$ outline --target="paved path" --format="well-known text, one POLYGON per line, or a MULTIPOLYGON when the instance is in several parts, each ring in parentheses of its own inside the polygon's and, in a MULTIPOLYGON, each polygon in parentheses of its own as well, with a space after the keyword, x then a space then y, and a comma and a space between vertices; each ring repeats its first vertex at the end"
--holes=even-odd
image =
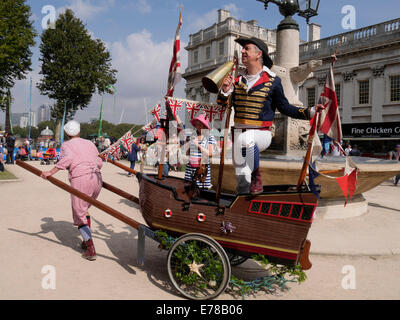
MULTIPOLYGON (((166 252, 160 251, 153 240, 146 241, 146 265, 142 270, 136 263, 137 231, 97 209, 92 207, 94 239, 99 258, 93 263, 80 258, 80 234, 72 224, 70 196, 64 191, 17 166, 7 166, 9 170, 21 179, 17 182, 0 182, 1 207, 0 212, 0 299, 183 299, 171 288, 166 269, 166 252), (56 270, 56 290, 42 288, 49 270, 56 270), (50 266, 55 269, 45 269, 50 266)), ((397 200, 400 194, 400 187, 396 188, 387 182, 364 195, 370 203, 370 212, 361 217, 342 220, 315 220, 310 232, 313 268, 307 272, 308 280, 300 285, 290 285, 291 289, 276 296, 261 294, 251 298, 262 299, 400 299, 400 272, 399 231, 400 225, 400 204, 397 200), (354 272, 355 289, 344 289, 342 284, 348 273, 354 272)), ((137 178, 130 178, 114 165, 106 164, 102 171, 104 180, 136 195, 138 191, 137 178)), ((103 189, 99 200, 139 221, 144 222, 136 205, 129 202, 103 189)), ((233 273, 244 278, 251 278, 264 274, 254 261, 248 261, 242 265, 233 269, 233 273)), ((55 177, 67 182, 67 172, 58 172, 55 177)), ((49 169, 53 166, 42 166, 37 162, 29 162, 41 169, 49 169)), ((233 299, 229 294, 223 294, 219 299, 233 299)))

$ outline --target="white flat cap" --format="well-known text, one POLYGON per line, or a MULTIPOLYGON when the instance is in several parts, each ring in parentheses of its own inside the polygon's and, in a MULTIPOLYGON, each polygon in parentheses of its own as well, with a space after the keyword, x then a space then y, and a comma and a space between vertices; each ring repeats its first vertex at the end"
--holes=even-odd
POLYGON ((70 120, 64 127, 64 130, 66 134, 72 137, 77 136, 80 132, 80 123, 74 120, 70 120))

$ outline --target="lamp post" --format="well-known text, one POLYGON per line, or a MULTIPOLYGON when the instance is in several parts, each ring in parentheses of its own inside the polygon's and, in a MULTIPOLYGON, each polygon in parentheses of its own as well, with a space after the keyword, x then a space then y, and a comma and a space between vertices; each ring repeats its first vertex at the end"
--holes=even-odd
POLYGON ((287 16, 293 16, 296 12, 300 16, 305 18, 308 24, 311 17, 318 15, 318 11, 320 0, 256 0, 263 3, 266 11, 269 3, 273 3, 279 6, 279 9, 282 15, 287 16))

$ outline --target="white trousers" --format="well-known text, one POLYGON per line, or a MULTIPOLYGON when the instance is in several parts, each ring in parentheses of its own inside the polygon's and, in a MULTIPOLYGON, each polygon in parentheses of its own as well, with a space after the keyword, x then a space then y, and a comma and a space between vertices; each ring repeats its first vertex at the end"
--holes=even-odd
POLYGON ((270 146, 272 138, 271 132, 267 130, 247 130, 244 132, 239 128, 234 129, 233 162, 237 183, 237 193, 250 193, 251 176, 255 165, 258 167, 257 158, 255 163, 255 147, 256 145, 260 153, 265 150, 270 146), (243 156, 243 151, 245 151, 245 156, 243 156))

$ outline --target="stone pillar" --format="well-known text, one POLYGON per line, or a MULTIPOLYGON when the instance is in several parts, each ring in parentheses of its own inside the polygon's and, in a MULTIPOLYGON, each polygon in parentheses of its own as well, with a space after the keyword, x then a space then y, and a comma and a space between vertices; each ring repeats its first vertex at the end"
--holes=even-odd
POLYGON ((384 103, 385 99, 386 92, 385 87, 385 66, 377 66, 372 68, 373 77, 372 81, 373 93, 371 99, 372 99, 371 104, 372 108, 371 113, 371 122, 383 122, 383 108, 382 104, 384 103))
MULTIPOLYGON (((299 66, 299 27, 296 21, 291 16, 287 16, 278 26, 277 30, 276 51, 275 60, 274 62, 276 66, 273 71, 281 78, 283 87, 286 97, 291 104, 298 106, 302 106, 302 104, 298 98, 298 86, 293 84, 290 77, 290 71, 291 69, 299 66)), ((276 129, 276 134, 274 139, 278 139, 280 137, 277 148, 282 152, 286 154, 290 153, 291 140, 291 136, 293 136, 293 130, 296 131, 296 126, 294 122, 285 116, 277 115, 275 123, 276 129)))
POLYGON ((308 27, 308 42, 312 42, 315 41, 320 40, 321 28, 321 26, 317 24, 313 23, 310 23, 308 27))
POLYGON ((299 66, 299 27, 296 21, 291 16, 287 16, 278 26, 277 31, 277 45, 275 59, 275 64, 286 69, 286 76, 281 77, 282 79, 282 84, 287 98, 291 104, 299 106, 303 105, 298 98, 298 86, 293 84, 290 78, 290 71, 291 69, 299 66))

